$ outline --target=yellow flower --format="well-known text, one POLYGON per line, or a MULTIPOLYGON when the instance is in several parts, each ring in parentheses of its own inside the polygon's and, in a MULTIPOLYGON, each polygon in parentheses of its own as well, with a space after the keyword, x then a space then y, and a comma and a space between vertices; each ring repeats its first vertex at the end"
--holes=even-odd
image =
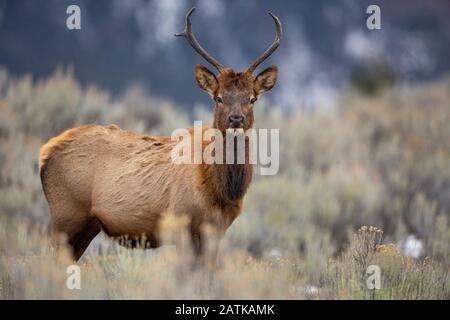
POLYGON ((376 250, 377 252, 378 253, 382 255, 396 257, 400 257, 401 255, 400 251, 397 248, 394 244, 390 243, 391 244, 383 245, 379 245, 376 250))

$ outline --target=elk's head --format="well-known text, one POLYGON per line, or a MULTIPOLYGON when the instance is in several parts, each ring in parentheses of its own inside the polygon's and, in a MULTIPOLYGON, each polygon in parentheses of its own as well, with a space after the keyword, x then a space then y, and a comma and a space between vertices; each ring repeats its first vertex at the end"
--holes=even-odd
POLYGON ((246 130, 252 127, 254 121, 253 108, 255 103, 261 94, 272 89, 276 83, 278 70, 276 66, 270 66, 255 77, 253 75, 254 70, 277 49, 280 43, 282 31, 280 21, 274 14, 269 13, 276 25, 276 38, 272 44, 259 58, 255 60, 245 72, 235 72, 233 69, 225 67, 221 64, 202 48, 192 33, 190 17, 195 10, 195 7, 190 10, 186 16, 184 32, 175 34, 175 36, 184 36, 192 47, 207 61, 220 72, 216 75, 212 72, 202 65, 196 65, 194 73, 198 85, 210 95, 215 104, 215 110, 213 126, 223 132, 229 128, 242 128, 246 130))

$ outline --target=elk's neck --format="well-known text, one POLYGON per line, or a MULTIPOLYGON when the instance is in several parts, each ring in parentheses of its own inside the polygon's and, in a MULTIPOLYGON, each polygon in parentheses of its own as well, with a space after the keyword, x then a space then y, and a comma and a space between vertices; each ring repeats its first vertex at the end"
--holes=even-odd
POLYGON ((223 147, 224 153, 224 159, 223 164, 218 164, 206 165, 206 182, 214 193, 214 201, 220 204, 225 205, 231 202, 235 202, 241 200, 244 196, 252 180, 253 166, 249 161, 249 151, 248 140, 245 145, 245 163, 241 164, 237 163, 237 151, 235 147, 234 152, 234 163, 226 163, 226 142, 224 136, 224 143, 223 147))
POLYGON ((217 196, 224 202, 231 201, 237 201, 243 198, 250 184, 252 178, 252 174, 253 168, 251 164, 216 164, 213 165, 215 173, 216 179, 216 184, 218 188, 217 196))

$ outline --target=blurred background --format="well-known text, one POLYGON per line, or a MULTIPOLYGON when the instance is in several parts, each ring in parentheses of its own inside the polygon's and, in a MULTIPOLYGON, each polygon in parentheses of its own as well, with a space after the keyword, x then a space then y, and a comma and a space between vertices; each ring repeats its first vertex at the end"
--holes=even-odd
MULTIPOLYGON (((192 69, 196 63, 206 64, 183 39, 177 39, 172 35, 183 30, 185 13, 194 5, 193 29, 201 44, 224 65, 243 71, 272 42, 275 31, 267 12, 272 11, 283 22, 284 36, 280 48, 259 69, 275 63, 279 68, 279 80, 276 87, 259 101, 255 109, 257 128, 280 128, 280 172, 274 176, 256 176, 246 197, 246 209, 226 234, 225 247, 242 251, 244 256, 259 261, 289 259, 289 267, 262 267, 250 263, 251 276, 258 276, 259 291, 254 291, 254 282, 238 281, 249 290, 226 291, 226 284, 206 297, 278 298, 283 297, 299 297, 364 298, 371 296, 350 280, 365 269, 370 259, 358 260, 361 251, 373 250, 365 242, 377 241, 374 251, 395 260, 386 281, 395 289, 384 293, 384 298, 449 298, 450 228, 450 2, 446 0, 401 0, 391 1, 339 0, 335 1, 211 0, 196 1, 154 0, 65 1, 0 0, 0 290, 0 297, 62 297, 57 280, 48 263, 37 273, 30 265, 13 262, 31 252, 44 260, 48 253, 36 248, 48 235, 50 218, 38 174, 38 149, 51 137, 71 127, 87 123, 116 124, 127 130, 148 134, 167 135, 177 128, 192 126, 194 120, 211 121, 213 112, 209 97, 196 86, 192 69), (368 30, 366 9, 371 3, 381 7, 381 30, 368 30), (72 3, 81 7, 81 30, 68 30, 66 9, 72 3), (30 283, 39 278, 55 285, 43 293, 30 283), (277 288, 271 279, 281 269, 286 285, 296 285, 293 296, 281 279, 277 288), (383 230, 383 238, 378 240, 376 228, 358 232, 362 226, 373 226, 383 230)), ((119 258, 115 269, 101 265, 92 283, 98 285, 86 297, 126 297, 128 293, 148 298, 148 287, 136 290, 142 282, 130 280, 130 267, 119 258), (133 290, 127 291, 118 281, 114 291, 105 289, 112 273, 121 274, 133 290)), ((238 268, 224 274, 224 284, 242 270, 238 268)), ((192 292, 166 289, 178 298, 192 292)), ((98 257, 98 252, 92 250, 89 257, 98 257)))
POLYGON ((416 0, 372 1, 360 0, 280 1, 267 0, 227 1, 216 0, 200 1, 176 1, 119 0, 79 1, 60 0, 32 1, 2 1, 0 3, 0 61, 14 76, 31 72, 36 79, 51 75, 57 66, 73 65, 75 78, 83 85, 94 83, 116 95, 121 93, 132 83, 139 83, 153 95, 171 99, 189 110, 197 102, 208 103, 208 98, 198 91, 192 79, 192 70, 195 63, 203 62, 184 39, 177 39, 172 34, 182 31, 185 13, 194 5, 198 8, 193 17, 193 28, 201 43, 221 62, 238 70, 244 70, 272 41, 275 33, 273 22, 266 13, 270 10, 281 18, 285 32, 281 48, 266 64, 277 64, 281 70, 278 89, 268 98, 282 108, 292 109, 336 106, 338 97, 352 79, 356 80, 371 67, 381 74, 372 77, 390 76, 401 84, 410 84, 428 80, 444 75, 450 68, 450 5, 446 0, 416 0), (71 31, 66 28, 66 7, 76 2, 82 13, 82 31, 71 31), (373 31, 366 28, 366 9, 371 4, 382 6, 382 29, 373 31))

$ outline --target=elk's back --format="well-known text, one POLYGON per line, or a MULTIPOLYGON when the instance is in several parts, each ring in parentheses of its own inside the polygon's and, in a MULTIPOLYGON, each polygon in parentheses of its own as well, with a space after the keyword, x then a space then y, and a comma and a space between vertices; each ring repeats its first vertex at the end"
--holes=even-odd
POLYGON ((39 160, 43 187, 50 206, 55 203, 67 201, 66 197, 78 203, 100 219, 104 225, 109 225, 110 234, 114 235, 144 232, 154 224, 159 215, 168 210, 176 211, 191 206, 193 198, 202 196, 192 185, 197 176, 196 172, 187 166, 174 165, 169 155, 174 144, 169 137, 151 137, 128 132, 113 125, 106 127, 95 125, 89 125, 69 130, 52 139, 41 148, 39 160))

